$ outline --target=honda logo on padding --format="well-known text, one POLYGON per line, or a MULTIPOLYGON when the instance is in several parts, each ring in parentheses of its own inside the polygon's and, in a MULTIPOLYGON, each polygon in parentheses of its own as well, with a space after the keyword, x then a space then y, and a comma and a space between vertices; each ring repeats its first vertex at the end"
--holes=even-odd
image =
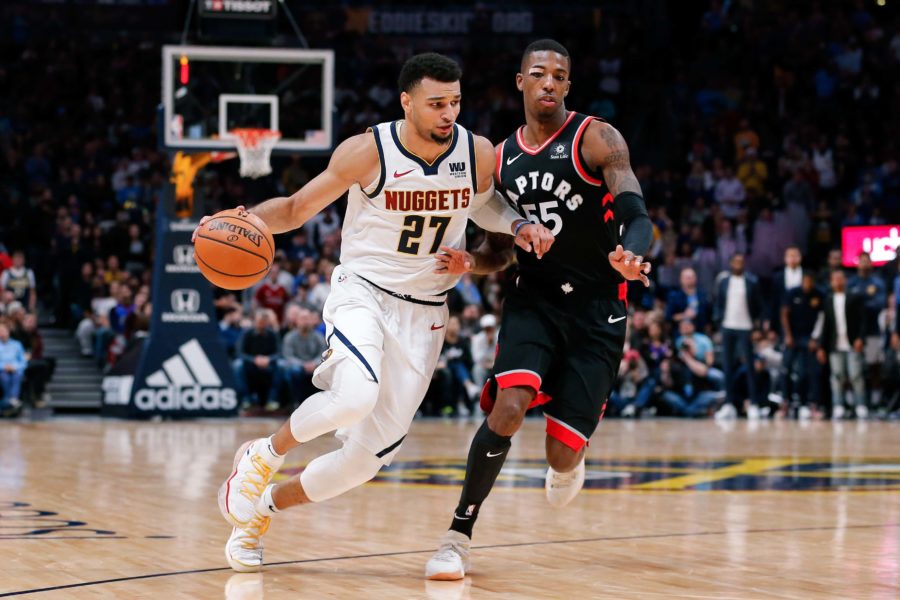
POLYGON ((199 323, 205 323, 210 320, 208 314, 200 312, 201 304, 201 298, 200 294, 197 290, 186 288, 180 288, 173 291, 170 297, 171 311, 163 312, 161 321, 168 322, 199 323))
POLYGON ((176 245, 173 249, 173 259, 175 263, 179 265, 194 264, 194 251, 191 245, 176 245))
POLYGON ((200 305, 200 295, 198 291, 191 289, 175 289, 171 295, 171 303, 173 311, 179 313, 195 313, 199 311, 200 305))
POLYGON ((165 266, 166 273, 195 273, 200 271, 195 262, 193 245, 188 244, 178 245, 173 247, 172 258, 172 263, 167 263, 165 266))

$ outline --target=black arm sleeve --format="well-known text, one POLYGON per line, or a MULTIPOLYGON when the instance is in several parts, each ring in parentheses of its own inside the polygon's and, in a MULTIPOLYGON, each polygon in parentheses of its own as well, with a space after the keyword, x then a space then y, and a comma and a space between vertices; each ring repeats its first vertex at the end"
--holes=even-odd
POLYGON ((627 251, 631 251, 636 255, 643 256, 650 247, 652 240, 653 228, 642 197, 634 192, 622 192, 615 197, 614 204, 617 221, 624 225, 624 232, 621 239, 622 246, 627 251))

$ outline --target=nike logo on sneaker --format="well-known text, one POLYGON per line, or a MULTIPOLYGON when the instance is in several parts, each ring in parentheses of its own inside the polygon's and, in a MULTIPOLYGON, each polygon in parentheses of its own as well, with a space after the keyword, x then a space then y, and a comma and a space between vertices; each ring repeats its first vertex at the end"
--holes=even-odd
POLYGON ((434 324, 431 325, 431 330, 433 331, 442 329, 445 325, 443 324, 440 325, 434 324))
POLYGON ((614 318, 610 315, 608 318, 608 323, 613 324, 618 322, 624 319, 628 316, 623 316, 615 318, 614 318))
POLYGON ((461 520, 469 520, 472 518, 470 517, 460 517, 456 515, 454 515, 454 519, 461 520))
POLYGON ((410 170, 400 173, 399 172, 395 170, 394 174, 394 178, 398 178, 406 175, 414 171, 416 169, 410 169, 410 170))
POLYGON ((501 451, 496 453, 491 453, 490 451, 488 452, 487 453, 487 457, 490 458, 498 456, 503 454, 505 452, 501 451))
POLYGON ((513 157, 508 157, 506 162, 507 166, 511 165, 514 162, 524 154, 520 152, 517 156, 513 157))

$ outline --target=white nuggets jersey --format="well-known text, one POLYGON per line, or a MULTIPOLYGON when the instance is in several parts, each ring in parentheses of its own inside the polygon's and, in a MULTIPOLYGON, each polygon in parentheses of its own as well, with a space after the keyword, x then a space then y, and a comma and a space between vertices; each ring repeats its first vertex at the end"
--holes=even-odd
POLYGON ((473 134, 458 124, 454 125, 450 145, 430 164, 404 147, 400 137, 400 129, 406 126, 402 120, 375 125, 371 130, 374 134, 381 165, 379 178, 365 189, 356 184, 349 190, 348 205, 342 232, 341 262, 348 270, 389 291, 404 295, 442 300, 441 296, 456 285, 459 276, 434 274, 435 256, 441 245, 463 249, 470 205, 474 202, 477 185, 473 134))

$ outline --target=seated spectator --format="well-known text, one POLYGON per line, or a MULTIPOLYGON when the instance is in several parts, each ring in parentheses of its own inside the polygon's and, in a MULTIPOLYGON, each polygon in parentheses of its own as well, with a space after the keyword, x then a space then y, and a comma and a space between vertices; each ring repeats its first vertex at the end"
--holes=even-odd
MULTIPOLYGON (((480 320, 482 316, 482 309, 480 305, 473 304, 461 305, 460 326, 460 336, 470 338, 476 334, 480 328, 480 320)), ((451 310, 451 314, 457 314, 460 312, 451 310)), ((454 295, 455 290, 451 290, 451 296, 454 295)))
POLYGON ((322 271, 310 274, 309 281, 309 295, 307 301, 315 307, 315 312, 321 313, 323 309, 331 290, 330 277, 330 272, 327 277, 322 271))
POLYGON ((697 274, 692 268, 685 268, 680 275, 680 287, 669 292, 666 301, 666 320, 678 323, 685 319, 692 320, 698 329, 703 330, 709 322, 711 311, 711 305, 706 296, 697 286, 697 274))
POLYGON ((689 341, 677 354, 664 360, 660 367, 661 401, 674 415, 694 418, 708 416, 714 406, 725 394, 714 390, 708 377, 709 367, 696 358, 696 354, 689 341))
POLYGON ((78 324, 75 331, 75 337, 80 349, 81 355, 86 358, 94 355, 94 338, 97 328, 96 317, 92 309, 88 307, 84 311, 78 324))
POLYGON ((456 288, 461 295, 465 304, 472 304, 482 306, 482 297, 479 288, 472 278, 471 273, 464 273, 456 285, 456 288))
POLYGON ((645 361, 638 351, 634 349, 627 349, 624 354, 619 369, 616 387, 611 393, 609 399, 609 410, 612 415, 619 415, 623 417, 640 417, 642 410, 649 404, 657 381, 649 375, 649 370, 645 361))
POLYGON ((94 268, 91 262, 82 263, 80 275, 75 281, 70 296, 71 300, 70 311, 72 320, 76 325, 80 323, 86 311, 91 308, 93 293, 94 268))
POLYGON ((676 350, 689 349, 696 359, 704 363, 708 367, 706 378, 710 387, 717 391, 723 389, 724 383, 724 372, 714 367, 715 356, 713 341, 703 333, 696 332, 693 323, 689 320, 682 320, 679 329, 679 336, 676 341, 676 350))
POLYGON ((237 376, 243 380, 239 384, 247 394, 243 402, 243 409, 252 405, 258 406, 264 402, 266 410, 273 411, 280 407, 277 394, 280 381, 280 372, 278 366, 278 360, 280 356, 280 342, 275 326, 274 312, 266 309, 258 309, 255 316, 254 328, 245 332, 237 343, 237 352, 241 361, 237 376))
POLYGON ((12 258, 12 266, 4 270, 0 276, 0 289, 11 291, 16 301, 20 302, 31 312, 35 312, 37 299, 35 276, 32 270, 25 265, 25 254, 21 251, 15 251, 12 258))
POLYGON ((27 396, 34 407, 44 407, 48 401, 50 396, 46 393, 46 385, 52 378, 56 364, 56 358, 45 356, 43 338, 38 328, 37 317, 33 314, 29 314, 24 317, 22 333, 24 339, 20 340, 26 352, 27 364, 24 375, 24 381, 26 385, 27 396))
POLYGON ((752 153, 754 156, 760 147, 760 139, 758 135, 752 128, 747 118, 741 118, 736 132, 734 136, 734 141, 735 159, 742 160, 746 155, 752 153))
POLYGON ((120 265, 118 256, 112 255, 108 257, 104 271, 104 279, 105 283, 110 284, 114 282, 124 282, 127 278, 128 274, 124 271, 120 269, 120 265))
POLYGON ((481 331, 471 337, 471 352, 473 363, 472 376, 475 385, 483 385, 493 368, 498 337, 497 318, 492 314, 487 314, 480 318, 481 331))
POLYGON ((284 337, 282 348, 282 367, 295 405, 302 403, 306 398, 316 392, 316 388, 312 384, 312 374, 320 363, 327 346, 325 338, 315 330, 318 318, 314 313, 306 309, 298 309, 298 315, 291 328, 284 337))
POLYGON ((264 281, 257 288, 253 295, 254 305, 255 309, 269 309, 273 311, 279 321, 283 318, 284 310, 290 299, 289 291, 281 284, 281 268, 279 264, 274 263, 264 281))
POLYGON ((2 397, 0 397, 0 412, 4 416, 15 415, 21 406, 20 396, 23 379, 27 363, 24 348, 20 342, 10 337, 10 330, 7 322, 0 322, 0 385, 2 385, 2 397))
POLYGON ((132 290, 126 285, 119 286, 119 292, 116 305, 110 310, 108 316, 111 329, 117 334, 124 335, 126 318, 135 310, 135 305, 132 298, 132 290))
POLYGON ((314 247, 309 243, 307 235, 303 228, 295 231, 290 244, 287 255, 290 260, 301 262, 308 258, 310 258, 314 260, 318 258, 318 254, 314 247))
POLYGON ((233 306, 226 310, 222 320, 219 323, 220 336, 225 346, 226 352, 230 360, 237 358, 237 344, 244 331, 242 327, 242 321, 243 315, 240 307, 233 306))
POLYGON ((721 209, 722 214, 727 218, 732 219, 736 218, 743 209, 746 196, 746 192, 742 183, 736 176, 732 166, 725 167, 723 178, 716 184, 714 196, 721 209))
POLYGON ((474 409, 474 400, 481 389, 472 380, 471 372, 473 364, 469 340, 460 336, 460 320, 453 315, 448 321, 446 328, 445 341, 437 366, 436 373, 440 381, 442 396, 442 403, 441 414, 445 416, 455 415, 459 409, 464 414, 471 414, 474 409))
POLYGON ((766 190, 766 183, 768 179, 768 169, 765 163, 758 158, 756 148, 752 147, 748 147, 744 157, 739 160, 737 171, 737 176, 750 197, 759 197, 763 196, 766 190))

